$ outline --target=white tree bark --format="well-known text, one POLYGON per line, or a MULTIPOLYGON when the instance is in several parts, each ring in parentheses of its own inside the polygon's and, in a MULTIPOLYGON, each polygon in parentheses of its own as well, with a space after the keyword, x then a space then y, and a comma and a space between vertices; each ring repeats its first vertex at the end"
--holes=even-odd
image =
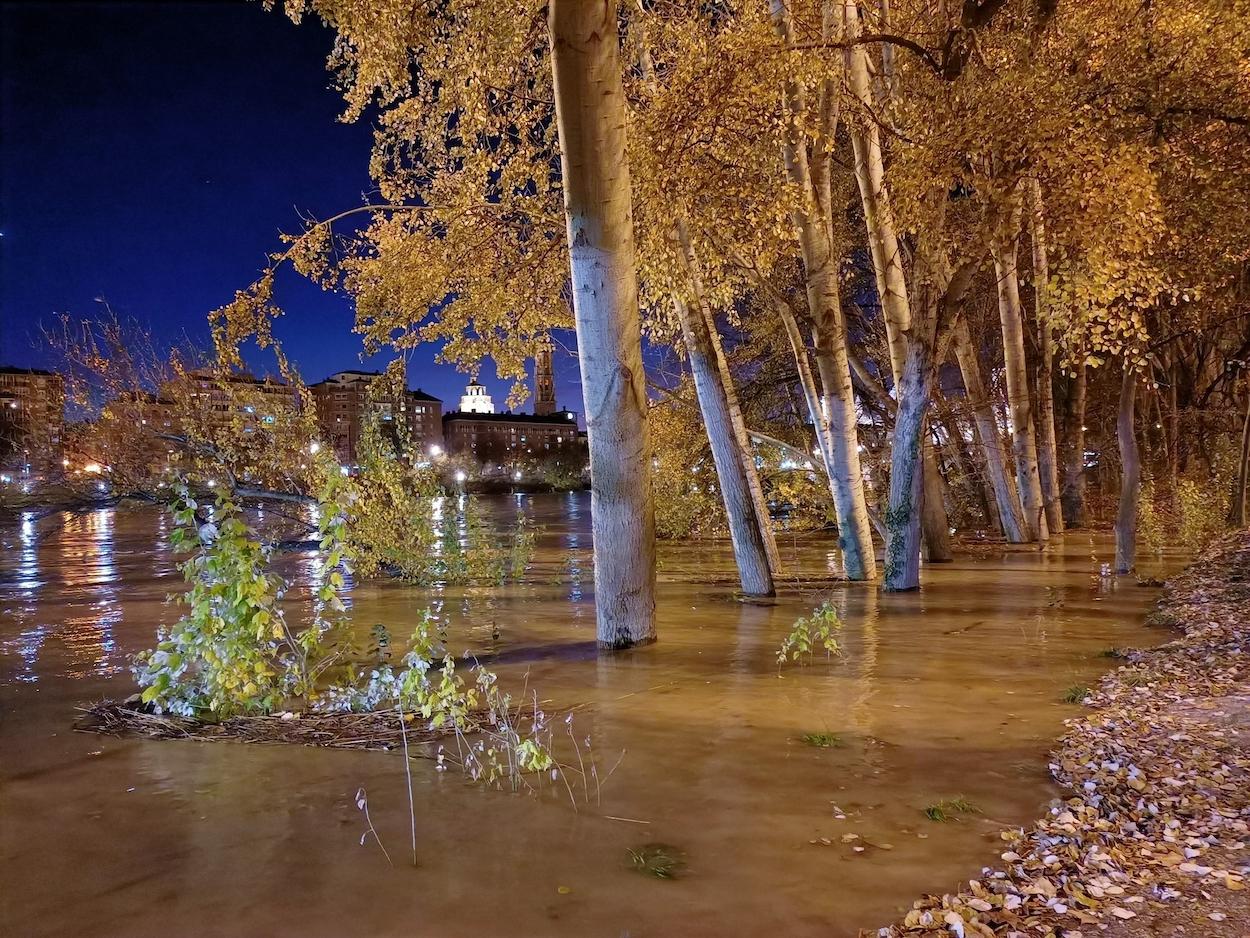
POLYGON ((775 591, 769 559, 747 476, 742 452, 733 429, 729 405, 719 373, 706 323, 702 315, 675 296, 674 305, 680 321, 697 397, 711 448, 743 593, 748 595, 771 596, 775 591))
MULTIPOLYGON (((857 180, 880 304, 885 324, 895 386, 902 391, 901 374, 908 347, 907 336, 912 316, 900 244, 884 178, 884 162, 878 125, 874 119, 849 124, 857 180)), ((943 498, 944 484, 931 441, 925 438, 920 460, 925 474, 924 488, 931 495, 916 507, 923 515, 924 540, 930 562, 946 562, 953 559, 948 521, 943 498)), ((872 70, 866 45, 852 43, 845 51, 847 79, 851 92, 866 109, 876 112, 873 90, 872 70)), ((843 0, 844 39, 850 44, 862 34, 857 0, 843 0)))
MULTIPOLYGON (((865 122, 850 122, 849 127, 856 173, 879 298, 886 325, 893 375, 896 383, 900 380, 906 349, 906 331, 910 328, 911 312, 901 250, 884 180, 884 163, 878 125, 872 120, 865 122)), ((863 106, 870 109, 874 107, 868 52, 864 45, 852 45, 845 52, 848 84, 853 94, 863 106)), ((846 42, 853 42, 862 34, 856 0, 845 0, 843 9, 846 42)))
POLYGON ((1048 251, 1040 183, 1034 178, 1029 181, 1032 198, 1031 232, 1034 289, 1039 351, 1036 383, 1037 393, 1038 431, 1037 439, 1039 476, 1048 531, 1051 535, 1061 533, 1064 527, 1058 469, 1058 452, 1055 421, 1053 388, 1054 374, 1054 342, 1049 313, 1046 308, 1048 283, 1048 251))
POLYGON ((1122 380, 1117 421, 1117 437, 1121 461, 1121 490, 1115 527, 1116 547, 1115 573, 1126 574, 1133 570, 1135 561, 1141 467, 1135 429, 1136 373, 1126 364, 1122 380))
POLYGON ((615 4, 578 0, 549 0, 548 17, 579 358, 590 452, 597 636, 601 648, 622 648, 655 640, 655 529, 646 397, 642 359, 629 173, 626 158, 626 122, 615 4))
POLYGON ((858 419, 845 344, 845 330, 839 302, 833 315, 837 323, 815 328, 816 357, 823 390, 823 411, 827 416, 827 436, 830 455, 828 464, 832 491, 839 523, 839 544, 842 552, 844 569, 849 580, 870 581, 876 579, 875 557, 858 444, 858 419))
MULTIPOLYGON (((874 552, 859 455, 858 422, 846 342, 845 322, 839 294, 838 262, 831 239, 826 172, 819 183, 814 177, 805 137, 798 129, 807 111, 804 88, 797 82, 788 82, 785 90, 788 130, 783 152, 788 178, 804 194, 805 206, 792 215, 804 263, 806 292, 823 392, 823 414, 815 415, 818 437, 822 423, 828 429, 822 447, 834 497, 845 572, 852 581, 876 579, 874 552)), ((788 45, 794 38, 785 0, 774 0, 772 7, 774 26, 781 40, 788 45)), ((832 136, 832 114, 821 113, 825 134, 832 136)), ((791 338, 797 360, 806 351, 791 338)), ((831 141, 823 138, 819 144, 829 146, 831 141)))
POLYGON ((706 299, 701 274, 693 252, 685 219, 681 216, 676 224, 696 292, 698 311, 704 321, 719 380, 727 405, 731 428, 739 450, 743 471, 751 496, 756 527, 764 548, 771 577, 775 577, 781 568, 781 562, 772 527, 771 516, 756 466, 754 452, 739 401, 732 375, 712 310, 706 299))
POLYGON ((1008 469, 1006 452, 996 418, 982 379, 977 353, 971 342, 967 324, 961 321, 955 329, 954 349, 961 371, 969 406, 972 413, 1004 536, 1009 543, 1025 543, 1030 539, 1025 535, 1023 514, 1014 478, 1008 469))
POLYGON ((998 301, 1003 341, 1007 390, 1018 487, 1025 516, 1025 531, 1030 540, 1045 540, 1047 536, 1046 519, 1039 473, 1037 448, 1024 345, 1024 336, 1017 267, 1018 249, 1013 232, 1011 237, 998 241, 993 252, 998 291, 998 301))

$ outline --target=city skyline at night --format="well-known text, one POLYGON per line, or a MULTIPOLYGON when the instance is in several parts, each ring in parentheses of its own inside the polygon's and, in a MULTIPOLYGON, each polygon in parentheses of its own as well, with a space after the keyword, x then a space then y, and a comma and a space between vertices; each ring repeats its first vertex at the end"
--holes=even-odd
MULTIPOLYGON (((168 7, 152 4, 34 4, 2 7, 4 82, 0 94, 6 125, 0 153, 0 364, 56 369, 57 359, 40 332, 64 312, 74 319, 98 318, 105 299, 118 314, 150 329, 157 345, 209 345, 207 315, 256 278, 268 253, 281 249, 280 232, 299 230, 302 215, 323 216, 363 203, 373 186, 367 172, 373 125, 341 123, 342 100, 324 72, 332 35, 317 25, 296 29, 279 13, 266 13, 260 4, 242 2, 168 7)), ((273 330, 306 383, 346 369, 381 370, 395 352, 364 356, 349 296, 328 293, 288 269, 277 277, 277 301, 286 312, 273 330)), ((407 353, 410 384, 445 400, 457 399, 468 379, 462 371, 435 361, 437 346, 424 345, 407 353)), ((556 335, 555 380, 560 405, 581 411, 580 383, 570 335, 556 335)), ((488 360, 477 377, 498 400, 506 397, 512 381, 499 379, 488 360)), ((251 355, 247 365, 259 375, 275 371, 272 355, 251 355)))

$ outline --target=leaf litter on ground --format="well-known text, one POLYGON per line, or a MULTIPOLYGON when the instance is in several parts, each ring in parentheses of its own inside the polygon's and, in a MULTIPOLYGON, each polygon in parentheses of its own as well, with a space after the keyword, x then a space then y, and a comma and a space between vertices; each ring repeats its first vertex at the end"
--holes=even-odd
POLYGON ((1031 828, 1003 831, 1002 867, 985 869, 952 894, 922 896, 902 920, 874 932, 881 938, 975 938, 1078 938, 1170 934, 1181 924, 1211 938, 1233 938, 1250 913, 1246 882, 1250 875, 1250 547, 1250 532, 1240 532, 1213 543, 1186 571, 1170 580, 1150 622, 1179 629, 1182 637, 1153 650, 1122 652, 1127 665, 1107 675, 1085 700, 1093 708, 1088 715, 1066 721, 1067 729, 1052 757, 1050 772, 1066 793, 1031 828))

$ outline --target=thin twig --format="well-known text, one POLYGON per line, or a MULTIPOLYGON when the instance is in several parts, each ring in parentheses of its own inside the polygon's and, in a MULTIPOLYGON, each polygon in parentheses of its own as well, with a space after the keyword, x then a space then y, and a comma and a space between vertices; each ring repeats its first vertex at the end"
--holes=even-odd
POLYGON ((403 742, 404 760, 410 816, 411 842, 413 863, 414 867, 418 866, 413 791, 410 760, 406 727, 402 705, 397 701, 397 708, 403 742))
POLYGON ((389 864, 393 869, 393 863, 372 822, 369 813, 367 799, 367 795, 363 787, 357 791, 357 806, 364 814, 368 825, 368 829, 364 835, 362 835, 360 843, 363 847, 365 839, 369 834, 373 835, 389 864))

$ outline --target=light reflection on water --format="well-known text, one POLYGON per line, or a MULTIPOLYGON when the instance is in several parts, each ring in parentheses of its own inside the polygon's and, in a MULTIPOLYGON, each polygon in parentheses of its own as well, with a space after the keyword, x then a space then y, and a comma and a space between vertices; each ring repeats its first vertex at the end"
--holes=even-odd
MULTIPOLYGON (((24 512, 20 518, 18 538, 20 545, 15 569, 10 573, 6 564, 0 565, 0 587, 3 591, 6 613, 19 625, 16 636, 0 635, 0 653, 15 653, 22 663, 12 679, 24 683, 37 683, 40 676, 39 660, 46 641, 54 635, 65 648, 67 676, 80 677, 89 673, 106 677, 124 670, 125 662, 119 657, 114 631, 123 618, 118 596, 121 584, 115 558, 114 527, 116 510, 109 508, 83 513, 38 519, 34 512, 24 512), (53 588, 67 600, 65 614, 56 622, 40 621, 39 608, 43 588, 53 588), (22 602, 8 607, 11 589, 22 602)), ((156 522, 158 550, 162 540, 163 521, 156 522)))
POLYGON ((42 585, 39 574, 36 529, 34 512, 22 512, 20 523, 20 552, 15 586, 20 590, 33 590, 42 585))
MULTIPOLYGON (((758 934, 769 931, 842 936, 883 922, 917 893, 945 888, 996 858, 998 827, 1028 821, 1052 793, 1045 776, 1046 751, 1072 709, 1057 703, 1063 688, 1096 677, 1101 648, 1156 640, 1137 623, 1152 594, 1100 575, 1111 548, 1107 540, 1071 534, 1066 548, 959 560, 927 571, 924 593, 885 597, 875 587, 829 583, 828 572, 841 564, 828 539, 786 538, 788 571, 810 586, 788 587, 774 604, 739 602, 724 544, 662 545, 657 645, 621 656, 595 655, 588 503, 584 495, 500 497, 487 513, 505 531, 521 509, 536 527, 535 563, 522 582, 505 587, 420 590, 400 583, 354 583, 347 591, 363 629, 383 622, 400 643, 426 608, 448 632, 452 651, 480 654, 509 688, 536 688, 549 712, 578 705, 577 724, 601 753, 627 754, 597 810, 575 812, 566 804, 481 792, 417 763, 413 767, 421 868, 389 868, 375 851, 361 850, 354 792, 363 785, 387 846, 407 838, 406 781, 395 756, 288 748, 114 740, 67 732, 76 703, 132 692, 126 661, 180 612, 163 600, 177 580, 167 521, 150 511, 122 510, 0 524, 0 784, 4 785, 5 823, 0 826, 0 880, 17 900, 1 931, 24 935, 153 933, 151 891, 161 894, 161 921, 196 922, 196 934, 411 934, 414 921, 437 934, 758 934), (775 649, 796 618, 827 599, 843 619, 843 657, 777 673, 775 649), (677 843, 689 852, 694 870, 687 880, 661 885, 628 871, 628 848, 651 841, 677 843), (958 793, 978 802, 986 814, 962 824, 924 826, 923 805, 958 793), (854 855, 838 839, 848 829, 894 850, 854 855), (804 732, 836 732, 844 746, 815 751, 795 741, 804 732)), ((294 626, 306 620, 308 588, 323 571, 311 554, 285 558, 282 570, 295 581, 287 612, 294 626)))
POLYGON ((16 653, 22 661, 22 666, 15 676, 15 680, 26 683, 37 682, 36 665, 40 648, 47 633, 47 626, 37 626, 21 632, 17 638, 0 644, 0 651, 11 654, 16 653))

